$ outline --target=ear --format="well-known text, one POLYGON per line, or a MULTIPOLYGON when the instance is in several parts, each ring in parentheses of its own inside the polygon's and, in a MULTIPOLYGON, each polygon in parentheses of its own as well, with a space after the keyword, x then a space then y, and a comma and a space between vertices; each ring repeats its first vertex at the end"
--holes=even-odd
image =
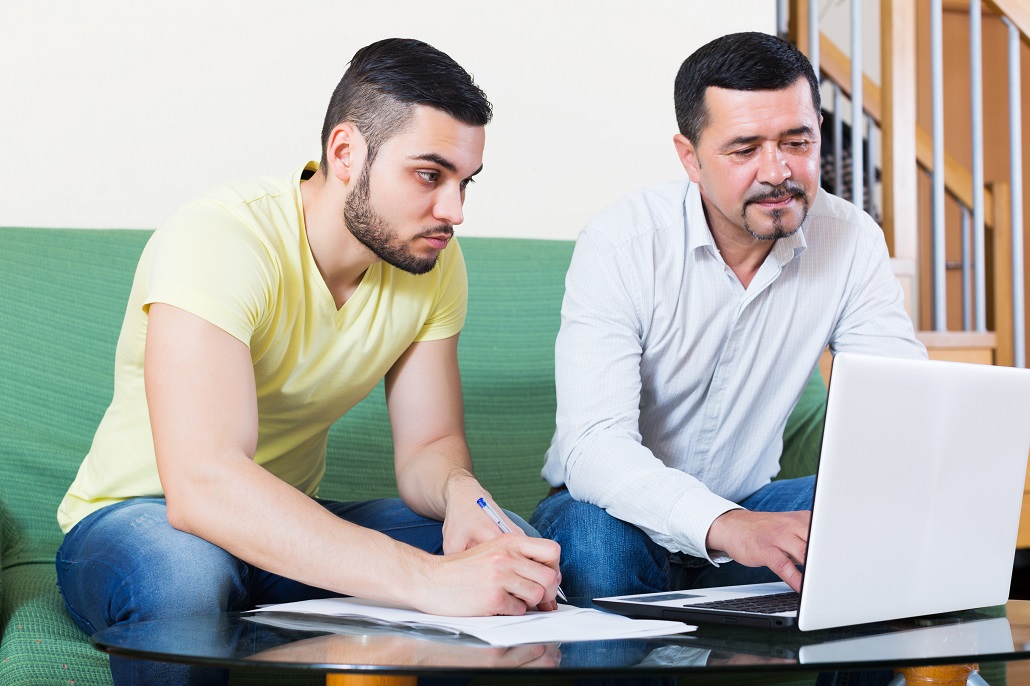
POLYGON ((334 176, 345 184, 349 184, 352 178, 356 178, 367 153, 367 146, 361 134, 352 122, 343 122, 335 127, 330 133, 326 145, 327 162, 330 175, 334 176))
POLYGON ((700 183, 700 178, 699 171, 701 167, 700 162, 695 147, 691 141, 682 134, 676 134, 673 138, 673 142, 678 156, 691 181, 695 183, 700 183))

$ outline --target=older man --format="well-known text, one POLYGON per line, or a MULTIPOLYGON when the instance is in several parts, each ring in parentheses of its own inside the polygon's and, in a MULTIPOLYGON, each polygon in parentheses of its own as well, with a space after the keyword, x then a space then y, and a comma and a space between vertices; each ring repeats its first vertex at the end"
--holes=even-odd
POLYGON ((817 78, 805 56, 787 42, 758 32, 723 36, 700 48, 683 63, 675 81, 675 106, 680 131, 672 141, 689 180, 655 186, 626 197, 592 219, 579 236, 569 271, 556 352, 558 423, 542 474, 555 488, 530 519, 541 532, 561 543, 563 584, 570 595, 591 597, 779 579, 798 589, 805 557, 813 478, 771 482, 778 472, 784 426, 824 348, 902 357, 925 357, 924 347, 916 341, 879 227, 860 209, 819 189, 820 101, 817 78))

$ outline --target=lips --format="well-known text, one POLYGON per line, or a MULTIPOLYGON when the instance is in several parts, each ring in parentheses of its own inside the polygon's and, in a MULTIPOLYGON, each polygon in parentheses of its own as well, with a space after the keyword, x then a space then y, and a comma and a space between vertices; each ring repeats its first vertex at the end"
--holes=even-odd
POLYGON ((435 234, 422 237, 437 250, 443 250, 447 245, 452 236, 449 234, 435 234))
POLYGON ((754 203, 770 208, 781 207, 787 205, 794 199, 794 195, 789 194, 778 198, 768 198, 756 201, 754 203))

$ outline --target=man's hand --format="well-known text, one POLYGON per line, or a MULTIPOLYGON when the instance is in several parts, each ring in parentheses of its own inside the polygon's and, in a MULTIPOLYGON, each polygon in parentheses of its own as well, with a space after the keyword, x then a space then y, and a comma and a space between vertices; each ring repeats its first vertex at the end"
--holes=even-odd
POLYGON ((795 565, 804 565, 807 552, 807 538, 811 515, 810 511, 776 512, 754 512, 736 508, 727 512, 717 518, 710 527, 706 542, 707 548, 712 551, 723 551, 736 562, 751 567, 766 566, 796 591, 800 591, 802 576, 795 565))
POLYGON ((465 643, 438 641, 407 634, 391 634, 354 636, 331 634, 305 639, 267 649, 250 656, 247 660, 273 662, 303 662, 321 664, 329 663, 424 667, 429 666, 497 669, 523 667, 555 668, 561 663, 560 644, 534 644, 505 647, 488 646, 465 643))
POLYGON ((560 549, 557 543, 546 539, 530 537, 521 532, 500 535, 493 539, 464 551, 442 556, 429 556, 415 583, 419 590, 410 602, 417 609, 429 613, 462 616, 520 615, 532 608, 550 610, 556 607, 554 600, 559 582, 558 564, 560 549))
MULTIPOLYGON (((482 509, 476 502, 481 496, 487 500, 512 532, 511 536, 526 536, 522 529, 512 522, 472 475, 461 475, 450 478, 447 488, 447 501, 446 512, 443 524, 443 546, 445 554, 459 553, 505 535, 496 524, 482 509)), ((544 601, 536 604, 537 610, 546 611, 558 609, 553 594, 545 597, 544 601)), ((554 571, 558 572, 558 557, 556 556, 552 565, 554 571)))
POLYGON ((454 475, 448 481, 446 489, 446 509, 443 521, 443 549, 445 554, 458 553, 495 538, 504 533, 497 525, 477 504, 477 500, 482 497, 486 499, 513 533, 521 533, 520 528, 514 524, 474 477, 470 474, 454 475))

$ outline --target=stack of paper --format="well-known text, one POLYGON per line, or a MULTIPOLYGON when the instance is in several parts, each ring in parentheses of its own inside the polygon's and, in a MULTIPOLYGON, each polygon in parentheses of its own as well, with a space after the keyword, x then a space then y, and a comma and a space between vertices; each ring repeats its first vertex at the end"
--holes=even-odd
POLYGON ((390 606, 360 598, 329 598, 261 607, 258 612, 274 611, 340 617, 348 617, 387 623, 408 628, 426 628, 438 631, 450 631, 469 635, 495 646, 510 646, 533 643, 549 643, 617 639, 632 639, 689 632, 697 628, 680 622, 657 620, 640 620, 594 610, 559 604, 557 611, 547 612, 532 611, 520 616, 461 617, 434 615, 390 606))

